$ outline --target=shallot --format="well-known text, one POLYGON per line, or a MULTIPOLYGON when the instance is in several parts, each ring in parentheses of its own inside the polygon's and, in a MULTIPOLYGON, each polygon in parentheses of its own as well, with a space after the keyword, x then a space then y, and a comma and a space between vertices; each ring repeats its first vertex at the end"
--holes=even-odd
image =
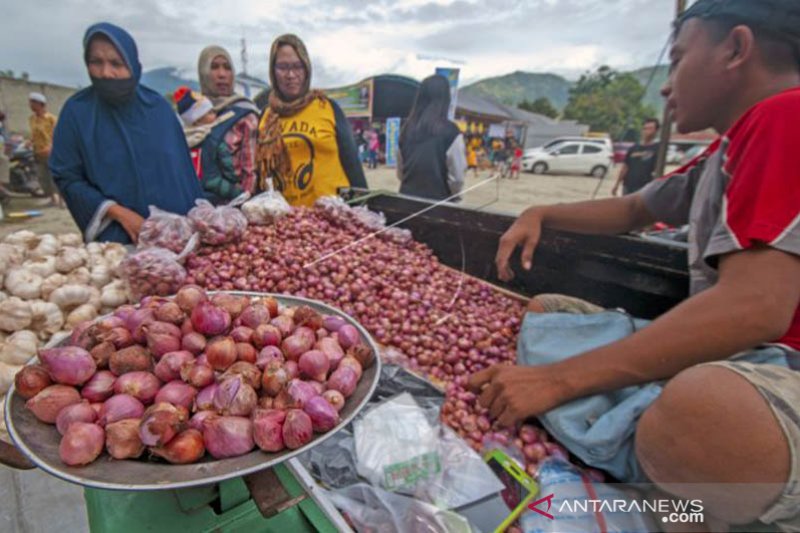
POLYGON ((229 337, 214 337, 207 345, 205 352, 206 357, 210 366, 218 371, 224 371, 236 361, 237 357, 236 343, 229 337))
POLYGON ((286 390, 292 401, 292 406, 301 410, 309 400, 319 394, 317 390, 309 383, 298 379, 293 379, 287 385, 286 390))
POLYGON ((332 373, 327 383, 327 388, 333 390, 340 392, 346 399, 354 392, 358 382, 358 377, 355 371, 349 367, 342 367, 340 364, 340 367, 332 373))
POLYGON ((182 351, 169 352, 163 356, 155 366, 154 373, 161 381, 166 382, 172 381, 181 378, 181 370, 183 366, 194 361, 195 357, 188 351, 182 351))
POLYGON ((77 390, 73 387, 58 384, 46 387, 33 397, 26 402, 26 407, 32 411, 36 418, 45 423, 54 424, 60 411, 64 408, 70 405, 79 403, 81 399, 80 395, 77 390))
POLYGON ((322 397, 327 401, 335 408, 337 412, 342 410, 345 404, 345 399, 341 392, 331 389, 323 392, 322 397))
POLYGON ((56 418, 56 428, 61 435, 65 434, 72 423, 79 422, 94 423, 97 418, 97 414, 87 401, 69 405, 60 410, 56 418))
POLYGON ((221 459, 243 455, 251 451, 255 445, 253 438, 253 424, 248 418, 235 416, 209 417, 204 423, 203 435, 205 447, 214 458, 221 459))
POLYGON ((144 412, 144 405, 137 399, 127 394, 119 394, 111 397, 104 402, 99 414, 98 423, 102 426, 121 420, 131 418, 140 419, 144 412))
POLYGON ((157 403, 164 402, 190 409, 197 394, 197 389, 179 380, 175 380, 164 385, 157 393, 154 401, 157 403))
POLYGON ((139 436, 140 419, 136 418, 121 420, 105 425, 106 449, 111 457, 119 460, 137 458, 142 454, 145 448, 139 436))
POLYGON ((103 429, 96 424, 81 422, 75 422, 69 426, 60 443, 59 448, 59 456, 64 463, 70 466, 79 466, 88 464, 95 460, 102 452, 104 446, 105 438, 103 429))
POLYGON ((301 376, 307 377, 316 381, 321 382, 325 381, 330 367, 330 362, 326 354, 318 350, 309 350, 301 355, 298 361, 298 366, 301 376))
POLYGON ((81 388, 81 396, 91 402, 103 402, 109 398, 114 394, 114 385, 117 378, 114 374, 106 370, 100 370, 92 376, 88 382, 81 388))
POLYGON ((314 431, 322 433, 331 430, 339 421, 338 411, 322 396, 315 396, 306 401, 303 407, 304 412, 310 417, 314 431))
POLYGON ((248 416, 256 406, 258 399, 256 392, 251 386, 247 384, 241 376, 235 375, 224 380, 220 384, 215 394, 214 401, 214 405, 218 412, 224 415, 237 416, 248 416))
POLYGON ((161 447, 154 447, 150 449, 151 453, 164 459, 173 464, 187 464, 196 462, 204 455, 205 451, 204 441, 202 433, 197 429, 190 428, 185 430, 173 438, 165 445, 161 447))
POLYGON ((152 402, 159 390, 161 383, 155 375, 149 372, 142 371, 128 372, 115 380, 114 389, 115 394, 127 394, 132 396, 141 402, 146 405, 152 402))
POLYGON ((212 383, 199 391, 195 398, 195 411, 209 410, 214 409, 214 398, 219 385, 216 383, 212 383))
POLYGON ((25 399, 33 398, 37 394, 52 384, 50 377, 48 373, 42 365, 35 364, 25 366, 17 373, 14 380, 16 392, 25 399))
POLYGON ((203 334, 192 331, 183 335, 181 342, 181 349, 189 352, 195 355, 198 355, 204 351, 207 341, 203 334))
POLYGON ((195 306, 191 314, 191 322, 194 330, 207 336, 221 335, 227 332, 231 325, 231 316, 227 311, 218 307, 207 301, 202 301, 195 306))
POLYGON ((209 366, 205 364, 201 364, 196 361, 192 361, 184 364, 181 369, 179 377, 188 384, 198 389, 211 385, 215 379, 215 374, 213 369, 209 366))
POLYGON ((253 433, 255 444, 262 450, 266 452, 279 452, 285 448, 283 437, 283 423, 286 417, 285 411, 270 409, 256 409, 253 414, 252 418, 253 422, 253 433))
POLYGON ((207 300, 206 292, 201 288, 195 285, 184 285, 176 294, 175 301, 181 309, 183 311, 188 314, 191 314, 194 309, 199 303, 207 300))
POLYGON ((311 419, 305 412, 299 409, 292 409, 287 412, 282 429, 282 434, 284 442, 287 448, 296 449, 301 447, 311 441, 313 430, 311 419))
POLYGON ((155 321, 144 326, 143 327, 148 348, 152 354, 157 359, 167 353, 177 351, 181 349, 181 329, 172 323, 155 321))
POLYGON ((66 385, 82 385, 95 373, 97 366, 94 360, 86 350, 73 346, 67 346, 40 350, 39 357, 44 367, 55 382, 66 385))
POLYGON ((138 345, 133 345, 113 353, 110 357, 109 362, 109 370, 115 375, 120 376, 128 372, 139 371, 149 371, 152 367, 152 359, 146 348, 138 345))

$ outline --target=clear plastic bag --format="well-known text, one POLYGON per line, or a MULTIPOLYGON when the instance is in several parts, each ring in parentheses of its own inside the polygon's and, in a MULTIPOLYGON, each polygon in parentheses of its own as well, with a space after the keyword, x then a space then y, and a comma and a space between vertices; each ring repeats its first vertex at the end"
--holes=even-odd
POLYGON ((143 223, 140 230, 138 241, 138 249, 158 247, 167 249, 177 254, 181 253, 192 236, 196 231, 191 221, 186 217, 162 210, 154 206, 150 206, 150 215, 143 223))
POLYGON ((200 238, 203 243, 214 245, 225 244, 240 239, 243 235, 247 228, 248 222, 244 214, 238 209, 230 205, 215 207, 209 202, 201 199, 196 201, 196 207, 189 211, 188 217, 200 234, 200 238))
POLYGON ((137 251, 130 254, 120 263, 120 272, 127 283, 134 298, 138 300, 146 296, 165 296, 173 294, 184 284, 187 274, 182 264, 184 259, 197 247, 198 241, 197 235, 193 235, 179 255, 164 248, 153 247, 137 251))
POLYGON ((504 487, 478 454, 451 430, 438 422, 438 410, 426 411, 418 405, 410 394, 402 393, 370 410, 354 423, 354 432, 358 472, 373 485, 391 491, 410 495, 419 500, 433 504, 441 508, 453 508, 463 506, 500 491, 504 487))
POLYGON ((241 209, 249 223, 256 225, 268 225, 273 223, 278 219, 290 213, 292 208, 281 194, 273 189, 272 180, 267 180, 268 190, 265 192, 257 195, 243 204, 241 209))

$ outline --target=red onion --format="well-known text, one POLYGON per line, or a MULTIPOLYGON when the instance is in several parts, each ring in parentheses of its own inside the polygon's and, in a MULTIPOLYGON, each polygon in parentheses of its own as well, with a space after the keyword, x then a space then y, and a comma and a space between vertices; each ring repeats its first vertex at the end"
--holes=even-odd
POLYGON ((244 326, 237 326, 231 331, 230 336, 235 342, 240 343, 249 343, 252 341, 254 330, 248 327, 244 326))
POLYGON ((79 403, 69 405, 60 410, 56 418, 56 426, 58 431, 61 435, 65 434, 68 428, 72 423, 79 422, 94 423, 97 418, 97 413, 86 400, 79 403))
POLYGON ((246 327, 252 330, 263 324, 268 324, 271 319, 271 315, 269 310, 264 304, 257 304, 253 303, 244 309, 238 318, 238 322, 244 327, 246 327))
POLYGON ((218 371, 224 371, 236 361, 237 357, 237 352, 235 342, 229 337, 216 337, 208 342, 205 353, 210 366, 218 371))
POLYGON ((297 379, 293 379, 288 384, 286 388, 287 392, 292 400, 292 406, 297 408, 302 409, 307 401, 319 394, 315 388, 310 383, 297 379))
POLYGON ((200 333, 194 332, 191 332, 184 334, 181 340, 181 349, 189 352, 195 355, 202 353, 206 346, 207 342, 205 336, 200 333))
POLYGON ((177 325, 181 325, 185 319, 186 315, 177 303, 172 301, 169 301, 162 304, 155 309, 154 316, 158 321, 171 323, 177 325))
POLYGON ((205 421, 211 418, 220 416, 215 411, 211 410, 201 410, 194 414, 189 421, 189 427, 198 430, 202 432, 204 427, 205 421))
POLYGON ((196 333, 192 325, 191 318, 186 318, 182 323, 180 327, 182 336, 185 336, 191 333, 196 333))
POLYGON ((52 384, 49 374, 44 367, 38 364, 24 366, 15 376, 15 390, 23 399, 30 399, 43 390, 52 384))
POLYGON ((523 448, 523 453, 525 457, 528 461, 536 462, 537 463, 544 459, 547 455, 547 451, 545 447, 542 443, 536 442, 537 443, 526 444, 523 448))
POLYGON ((299 409, 290 409, 287 413, 282 430, 282 434, 284 442, 287 448, 296 449, 301 447, 311 441, 313 430, 311 419, 305 412, 299 409))
POLYGON ((353 357, 347 356, 341 360, 338 368, 351 368, 356 374, 356 379, 360 380, 363 374, 363 371, 360 363, 353 357))
POLYGON ((172 381, 181 378, 181 368, 185 365, 195 360, 195 357, 188 351, 174 351, 164 355, 155 366, 154 373, 161 381, 166 382, 172 381))
POLYGON ((144 451, 144 447, 139 436, 140 419, 125 419, 105 425, 105 441, 106 449, 111 457, 117 460, 138 458, 144 451))
POLYGON ((209 410, 214 409, 214 397, 219 386, 217 383, 213 383, 200 390, 200 391, 195 398, 195 411, 209 410))
POLYGON ((336 390, 331 389, 323 392, 322 397, 332 405, 337 412, 341 411, 345 404, 345 398, 340 392, 336 390))
POLYGON ((78 347, 69 346, 39 350, 39 357, 44 367, 48 372, 53 381, 66 385, 82 385, 95 373, 97 368, 94 360, 87 351, 78 347))
POLYGON ((124 374, 115 380, 114 389, 115 394, 129 394, 146 405, 153 401, 161 385, 159 379, 152 373, 141 371, 137 371, 124 374))
POLYGON ((261 396, 257 405, 258 408, 267 409, 274 409, 274 398, 267 396, 261 396))
POLYGON ((64 463, 70 466, 78 466, 88 464, 95 460, 102 453, 105 440, 104 430, 95 424, 82 422, 75 422, 69 426, 60 443, 59 448, 59 456, 64 463))
POLYGON ((116 327, 95 336, 100 343, 111 343, 115 349, 123 348, 131 345, 135 343, 133 336, 126 327, 116 327))
POLYGON ((287 371, 283 366, 277 365, 278 366, 267 367, 262 375, 262 390, 268 395, 272 397, 276 396, 280 391, 284 389, 286 385, 291 379, 287 371))
POLYGON ((236 342, 237 361, 239 361, 254 364, 257 362, 258 352, 252 344, 240 342, 236 342))
POLYGON ((343 326, 347 324, 346 320, 338 316, 334 316, 325 316, 323 319, 323 327, 331 333, 336 332, 343 326))
POLYGON ((281 349, 287 359, 297 361, 302 354, 310 350, 313 346, 314 342, 313 340, 309 341, 307 337, 291 335, 283 340, 281 344, 281 349))
POLYGON ((284 315, 279 315, 271 320, 270 324, 278 328, 280 332, 282 337, 286 337, 290 335, 294 329, 294 323, 291 317, 284 315))
POLYGON ((250 414, 255 407, 258 399, 257 395, 254 389, 245 383, 241 376, 237 375, 226 379, 220 383, 214 398, 214 405, 218 412, 224 415, 239 416, 246 416, 250 414))
POLYGON ((262 298, 257 302, 253 303, 263 305, 269 310, 271 317, 277 317, 279 313, 279 307, 278 302, 275 298, 267 296, 262 298))
POLYGON ((181 333, 180 328, 171 323, 155 321, 142 327, 146 337, 147 345, 153 356, 157 359, 167 353, 181 350, 181 333))
POLYGON ((261 382, 262 374, 260 370, 253 364, 245 362, 236 362, 225 371, 220 378, 221 381, 229 377, 239 376, 244 380, 242 381, 257 390, 261 389, 261 382))
POLYGON ((183 424, 180 413, 176 410, 160 409, 154 409, 145 413, 141 421, 139 428, 139 436, 143 444, 147 446, 162 446, 168 443, 181 431, 183 424))
POLYGON ((201 431, 191 428, 182 432, 172 439, 164 447, 155 447, 150 449, 151 453, 164 459, 173 464, 188 464, 196 462, 201 459, 205 452, 204 440, 201 431))
POLYGON ((331 337, 326 337, 319 340, 316 344, 316 349, 322 351, 327 357, 329 361, 329 365, 330 369, 335 369, 344 356, 344 351, 339 344, 337 340, 331 337))
POLYGON ((92 329, 93 323, 92 321, 85 321, 78 324, 72 331, 68 345, 78 347, 89 350, 93 347, 96 342, 94 338, 92 329))
POLYGON ((109 362, 112 354, 116 352, 116 346, 111 342, 102 342, 97 344, 90 350, 90 354, 94 361, 98 369, 104 369, 108 368, 109 362))
POLYGON ((256 445, 262 450, 266 452, 279 452, 285 448, 282 432, 283 428, 283 423, 287 414, 283 411, 271 409, 256 409, 253 414, 253 434, 256 445))
POLYGON ((255 445, 253 438, 253 429, 252 422, 246 418, 234 416, 223 416, 208 418, 204 424, 203 434, 205 447, 214 458, 221 459, 243 455, 251 451, 255 445))
POLYGON ((358 343, 347 350, 347 355, 357 360, 360 364, 362 368, 369 368, 374 362, 375 355, 371 347, 363 343, 358 343))
POLYGON ((294 379, 299 377, 299 369, 298 365, 296 361, 285 361, 284 365, 283 365, 288 374, 290 379, 294 379))
POLYGON ((539 436, 537 431, 535 427, 526 424, 521 427, 519 431, 519 435, 522 440, 525 444, 531 444, 535 443, 539 441, 539 436))
POLYGON ((284 355, 277 346, 266 346, 259 352, 255 363, 258 368, 262 370, 268 366, 270 362, 275 361, 282 363, 285 361, 284 355))
POLYGON ((199 364, 195 361, 191 361, 182 366, 179 377, 185 382, 193 387, 200 389, 213 383, 215 379, 215 375, 214 371, 209 365, 199 364))
POLYGON ((136 344, 113 353, 109 360, 109 368, 112 373, 118 376, 122 375, 128 372, 139 371, 149 371, 152 367, 152 359, 148 351, 143 347, 136 344))
POLYGON ((99 415, 98 423, 102 426, 121 420, 131 418, 141 418, 144 412, 144 405, 137 399, 127 394, 122 394, 113 396, 104 402, 99 415))
POLYGON ((103 402, 96 402, 94 403, 90 403, 90 406, 94 409, 96 414, 98 418, 99 419, 103 404, 103 402))
POLYGON ((255 347, 260 349, 267 346, 278 346, 281 342, 283 335, 280 329, 273 325, 267 324, 263 324, 256 327, 252 335, 252 342, 255 347))
POLYGON ((136 311, 136 307, 130 304, 126 304, 119 307, 114 311, 113 316, 119 318, 127 324, 129 317, 136 311))
POLYGON ((298 326, 304 326, 308 327, 312 330, 316 330, 323 326, 323 319, 320 314, 309 306, 302 305, 294 309, 293 320, 298 326))
POLYGON ((321 382, 325 381, 330 365, 329 359, 323 351, 315 350, 311 350, 302 354, 298 361, 298 367, 302 376, 321 382))
POLYGON ((360 342, 361 338, 357 329, 353 326, 349 324, 346 324, 339 328, 336 333, 338 341, 342 348, 346 350, 360 342))
POLYGON ((314 330, 305 326, 300 326, 295 329, 292 335, 302 338, 307 344, 308 342, 312 348, 317 339, 316 334, 314 330))
POLYGON ((191 314, 194 309, 199 303, 207 300, 207 295, 203 289, 195 285, 184 285, 176 294, 175 301, 181 309, 183 311, 188 314, 191 314))
POLYGON ((338 424, 339 420, 338 412, 326 399, 321 396, 316 396, 307 400, 303 408, 306 414, 310 417, 314 431, 322 433, 329 431, 338 424))
POLYGON ((228 331, 231 325, 231 316, 227 311, 205 301, 199 303, 194 309, 191 314, 191 320, 194 330, 207 336, 222 335, 228 331))
POLYGON ((165 402, 177 406, 181 406, 187 409, 190 409, 197 393, 195 388, 181 381, 176 380, 168 383, 159 390, 155 398, 155 403, 165 402))
POLYGON ((76 389, 72 387, 64 385, 52 385, 45 388, 26 402, 26 407, 33 412, 37 419, 45 423, 54 424, 60 411, 64 408, 70 405, 79 403, 81 400, 80 395, 76 389))
POLYGON ((211 302, 218 307, 227 311, 233 319, 237 318, 249 304, 249 299, 244 296, 239 296, 228 293, 217 293, 211 296, 211 302))
POLYGON ((135 342, 142 344, 146 343, 146 339, 143 327, 151 322, 155 321, 153 310, 148 308, 141 308, 135 310, 125 318, 126 327, 131 334, 135 342))
POLYGON ((354 392, 358 382, 358 377, 355 371, 349 367, 342 367, 340 364, 340 367, 332 373, 327 383, 327 388, 333 390, 338 390, 346 399, 354 392))

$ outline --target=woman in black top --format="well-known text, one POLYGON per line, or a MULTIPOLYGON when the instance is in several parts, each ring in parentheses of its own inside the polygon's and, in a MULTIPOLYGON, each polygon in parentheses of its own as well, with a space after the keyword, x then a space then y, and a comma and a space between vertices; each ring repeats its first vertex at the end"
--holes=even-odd
POLYGON ((398 177, 401 182, 399 193, 436 200, 442 200, 453 197, 452 201, 458 201, 458 194, 462 189, 467 165, 464 138, 457 126, 446 117, 450 103, 450 86, 443 76, 434 75, 423 80, 416 97, 412 110, 400 133, 398 165, 398 177))

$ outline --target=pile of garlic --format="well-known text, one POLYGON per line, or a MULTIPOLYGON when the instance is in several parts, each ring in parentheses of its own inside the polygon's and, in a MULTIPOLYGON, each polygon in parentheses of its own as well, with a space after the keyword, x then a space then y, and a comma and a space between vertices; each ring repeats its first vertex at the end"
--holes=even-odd
MULTIPOLYGON (((119 264, 127 253, 125 247, 116 243, 90 243, 85 246, 79 234, 41 235, 23 229, 8 236, 0 244, 0 344, 0 395, 3 399, 20 367, 37 354, 37 349, 50 341, 54 336, 67 335, 79 323, 107 313, 130 301, 127 285, 117 274, 119 264)), ((0 438, 8 441, 2 416, 0 418, 0 438)))

